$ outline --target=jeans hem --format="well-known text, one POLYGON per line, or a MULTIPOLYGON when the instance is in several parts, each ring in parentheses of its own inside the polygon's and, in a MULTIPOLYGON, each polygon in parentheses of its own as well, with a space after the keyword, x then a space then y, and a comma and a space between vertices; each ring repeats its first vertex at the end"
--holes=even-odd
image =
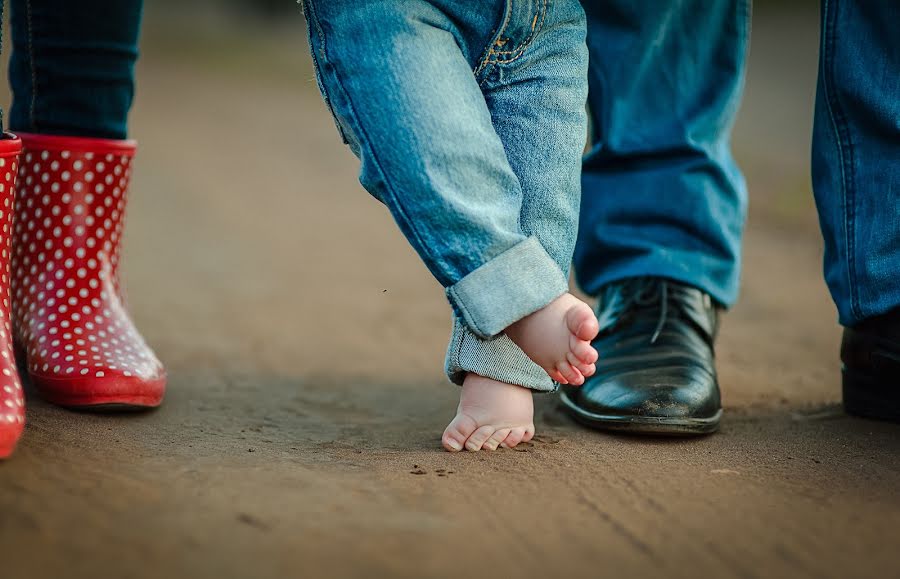
POLYGON ((445 362, 445 369, 448 379, 453 383, 461 386, 467 374, 471 372, 487 378, 510 384, 518 385, 536 392, 547 393, 554 393, 560 387, 513 342, 505 334, 489 340, 483 340, 470 331, 459 318, 454 317, 454 324, 445 362))
POLYGON ((557 263, 553 260, 535 237, 530 237, 497 256, 467 275, 460 281, 446 289, 447 296, 457 313, 476 336, 486 339, 496 336, 513 323, 544 307, 568 290, 567 279, 557 263))
MULTIPOLYGON (((604 286, 630 278, 639 277, 654 277, 663 278, 688 285, 709 294, 718 305, 727 309, 734 305, 738 297, 738 279, 723 286, 719 275, 708 275, 711 270, 708 264, 696 263, 687 269, 680 265, 673 265, 670 260, 650 258, 638 259, 624 267, 615 268, 579 281, 580 287, 589 295, 596 297, 604 286)), ((739 271, 740 264, 736 263, 734 267, 739 271)), ((576 266, 576 277, 580 277, 576 266)))

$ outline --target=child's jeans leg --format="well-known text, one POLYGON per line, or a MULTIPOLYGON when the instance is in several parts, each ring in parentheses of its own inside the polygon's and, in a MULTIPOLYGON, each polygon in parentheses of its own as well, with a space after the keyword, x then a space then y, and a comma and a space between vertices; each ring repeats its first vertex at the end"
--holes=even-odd
MULTIPOLYGON (((527 198, 495 127, 478 80, 486 81, 496 68, 491 62, 475 75, 484 58, 498 57, 486 47, 499 46, 494 30, 518 33, 506 38, 513 50, 530 36, 524 33, 541 23, 509 12, 516 3, 493 0, 474 7, 453 1, 333 0, 306 0, 311 45, 326 98, 347 141, 362 162, 360 182, 388 206, 407 238, 445 289, 456 314, 471 335, 486 339, 498 336, 505 327, 546 305, 567 290, 567 257, 562 265, 550 255, 533 232, 526 233, 519 222, 527 198)), ((500 367, 503 380, 540 390, 553 389, 549 378, 503 335, 486 343, 492 366, 500 367)), ((546 114, 538 95, 531 113, 546 114)))
MULTIPOLYGON (((579 207, 581 158, 586 140, 587 57, 585 17, 579 1, 511 3, 520 14, 512 14, 508 22, 528 26, 527 30, 508 29, 500 33, 506 40, 505 46, 485 55, 478 78, 492 116, 494 127, 505 146, 507 158, 522 187, 523 194, 520 223, 523 233, 537 238, 567 277, 576 237, 579 207), (527 44, 514 45, 513 41, 523 36, 527 44)), ((529 375, 532 385, 542 380, 546 387, 535 390, 550 390, 554 387, 542 370, 532 363, 513 368, 500 366, 495 361, 503 351, 518 349, 506 336, 486 342, 474 334, 456 317, 446 362, 448 374, 457 383, 470 371, 508 383, 508 374, 529 375)))

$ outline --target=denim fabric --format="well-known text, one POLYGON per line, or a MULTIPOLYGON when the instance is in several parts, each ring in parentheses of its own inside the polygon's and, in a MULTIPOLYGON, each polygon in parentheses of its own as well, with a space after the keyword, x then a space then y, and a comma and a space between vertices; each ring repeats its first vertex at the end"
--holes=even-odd
POLYGON ((142 11, 142 0, 10 0, 13 48, 9 71, 13 100, 9 122, 10 130, 46 134, 100 138, 123 139, 127 137, 127 118, 134 94, 134 67, 138 54, 138 40, 142 11))
MULTIPOLYGON (((730 130, 740 98, 749 28, 748 0, 667 2, 662 0, 582 0, 588 16, 592 145, 584 165, 581 229, 575 255, 576 275, 582 287, 593 296, 607 282, 638 276, 659 276, 681 281, 704 290, 725 306, 732 304, 737 297, 741 236, 746 207, 745 184, 729 152, 730 130)), ((900 37, 895 28, 900 19, 900 4, 894 1, 823 0, 820 64, 813 139, 813 183, 825 244, 825 275, 842 324, 849 325, 900 307, 900 37)))
POLYGON ((814 122, 812 166, 813 185, 825 242, 824 273, 842 324, 853 325, 865 319, 900 308, 900 30, 900 3, 894 0, 825 0, 822 5, 820 63, 814 122))
POLYGON ((474 3, 442 0, 306 0, 309 39, 322 91, 344 139, 361 160, 360 182, 388 207, 404 234, 446 292, 454 311, 453 339, 447 355, 447 372, 456 383, 469 371, 539 390, 553 390, 553 382, 501 333, 508 325, 535 311, 565 292, 577 225, 579 198, 579 165, 586 132, 586 53, 584 13, 577 0, 490 0, 474 3))
POLYGON ((585 291, 594 296, 605 283, 631 277, 660 276, 687 283, 710 293, 719 303, 730 304, 737 298, 741 241, 747 198, 744 180, 730 153, 729 137, 741 94, 749 28, 749 0, 711 2, 704 0, 582 0, 588 20, 589 71, 592 144, 583 164, 581 226, 574 259, 577 279, 585 291))

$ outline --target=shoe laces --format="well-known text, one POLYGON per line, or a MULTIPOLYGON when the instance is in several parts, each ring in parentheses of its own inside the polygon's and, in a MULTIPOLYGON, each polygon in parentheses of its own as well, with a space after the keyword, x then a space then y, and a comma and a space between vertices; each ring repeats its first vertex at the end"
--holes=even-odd
POLYGON ((635 300, 635 305, 648 306, 658 303, 660 304, 659 315, 655 329, 650 340, 650 344, 655 344, 659 337, 666 323, 668 316, 668 291, 669 282, 665 280, 650 284, 646 284, 636 295, 635 300))
POLYGON ((648 311, 654 306, 658 304, 655 327, 650 339, 650 344, 655 344, 663 331, 670 316, 669 299, 677 292, 678 286, 664 279, 649 277, 629 279, 619 284, 612 284, 609 288, 601 301, 600 320, 601 328, 611 328, 626 319, 632 317, 639 311, 648 311))

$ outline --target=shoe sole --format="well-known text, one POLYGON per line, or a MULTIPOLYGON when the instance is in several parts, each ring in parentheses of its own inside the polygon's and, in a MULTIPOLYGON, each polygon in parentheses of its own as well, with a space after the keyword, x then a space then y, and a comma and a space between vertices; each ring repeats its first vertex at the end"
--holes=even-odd
POLYGON ((33 374, 28 370, 27 361, 23 353, 25 349, 16 344, 15 348, 17 368, 21 377, 26 378, 41 398, 50 403, 70 410, 101 413, 134 412, 140 412, 149 411, 159 407, 163 401, 168 376, 164 375, 147 387, 153 393, 149 394, 129 394, 125 393, 109 394, 73 394, 59 391, 57 380, 43 378, 33 374))
POLYGON ((896 422, 900 422, 900 388, 886 384, 889 380, 885 377, 879 378, 862 372, 849 370, 845 367, 842 371, 842 385, 844 409, 849 414, 861 417, 896 422))
POLYGON ((18 444, 14 443, 10 445, 0 445, 0 460, 6 459, 12 455, 17 445, 18 444))
POLYGON ((21 432, 15 432, 11 437, 9 433, 7 433, 0 442, 0 460, 7 458, 14 453, 21 436, 21 432))
POLYGON ((96 396, 84 397, 62 396, 42 390, 38 387, 38 393, 44 400, 58 406, 73 410, 102 413, 123 412, 135 412, 148 411, 159 407, 163 401, 161 396, 146 397, 116 396, 96 396))
POLYGON ((718 429, 722 414, 721 408, 714 416, 707 418, 676 418, 633 416, 607 415, 598 414, 587 411, 580 407, 563 392, 560 395, 560 400, 567 411, 579 422, 593 429, 653 436, 700 436, 715 433, 718 429))
POLYGON ((166 376, 141 385, 140 389, 136 388, 115 388, 108 384, 96 387, 94 392, 73 393, 61 387, 66 384, 65 380, 50 380, 27 372, 28 379, 40 397, 49 403, 72 410, 103 412, 136 412, 150 410, 161 406, 165 393, 166 376))

